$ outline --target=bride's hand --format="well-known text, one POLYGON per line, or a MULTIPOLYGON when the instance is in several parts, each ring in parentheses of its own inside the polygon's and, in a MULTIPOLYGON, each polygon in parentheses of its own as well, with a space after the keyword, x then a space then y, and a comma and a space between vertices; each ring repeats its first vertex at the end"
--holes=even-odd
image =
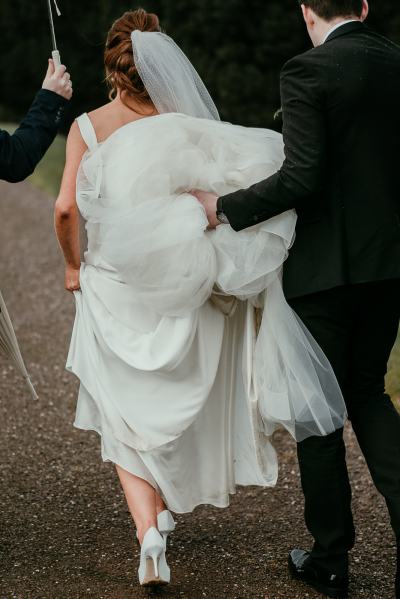
POLYGON ((80 290, 80 269, 72 266, 67 265, 65 272, 65 289, 72 293, 76 291, 80 290))

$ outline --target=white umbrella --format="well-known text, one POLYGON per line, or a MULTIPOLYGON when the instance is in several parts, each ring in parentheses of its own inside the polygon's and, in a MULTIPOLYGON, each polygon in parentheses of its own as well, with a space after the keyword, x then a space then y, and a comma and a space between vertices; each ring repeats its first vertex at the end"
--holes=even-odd
POLYGON ((18 343, 12 324, 10 317, 3 298, 0 291, 0 351, 11 359, 26 381, 27 384, 34 399, 39 399, 31 381, 19 348, 18 343))

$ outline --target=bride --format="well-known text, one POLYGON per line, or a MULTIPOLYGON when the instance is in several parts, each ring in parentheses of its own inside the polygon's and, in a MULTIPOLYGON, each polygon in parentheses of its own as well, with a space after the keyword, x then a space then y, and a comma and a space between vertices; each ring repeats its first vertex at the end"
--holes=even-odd
POLYGON ((176 528, 171 512, 189 512, 202 503, 226 508, 236 485, 275 486, 279 469, 270 437, 278 426, 284 426, 298 442, 310 435, 327 435, 342 426, 347 412, 331 366, 318 346, 284 300, 281 283, 282 267, 294 238, 296 215, 293 210, 237 234, 227 224, 210 232, 204 210, 190 192, 198 187, 221 194, 251 185, 279 169, 283 159, 282 137, 273 131, 246 128, 220 122, 217 109, 191 63, 169 37, 160 32, 158 17, 141 9, 126 13, 112 25, 105 47, 105 67, 111 91, 109 104, 76 119, 68 138, 65 170, 55 212, 56 232, 66 260, 65 288, 76 295, 76 316, 67 366, 80 380, 75 427, 100 433, 102 458, 115 464, 141 546, 139 580, 142 585, 166 584, 171 578, 166 559, 167 536, 176 528), (79 247, 79 211, 86 222, 88 245, 82 264, 79 247))

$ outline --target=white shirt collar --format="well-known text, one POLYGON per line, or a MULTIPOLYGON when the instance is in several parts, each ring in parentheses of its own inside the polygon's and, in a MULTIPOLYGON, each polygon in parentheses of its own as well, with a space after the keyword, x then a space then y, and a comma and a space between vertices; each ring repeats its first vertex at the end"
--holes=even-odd
POLYGON ((339 28, 346 24, 353 22, 359 22, 359 19, 349 19, 341 22, 332 27, 327 33, 324 39, 323 40, 321 45, 324 44, 330 35, 339 28))

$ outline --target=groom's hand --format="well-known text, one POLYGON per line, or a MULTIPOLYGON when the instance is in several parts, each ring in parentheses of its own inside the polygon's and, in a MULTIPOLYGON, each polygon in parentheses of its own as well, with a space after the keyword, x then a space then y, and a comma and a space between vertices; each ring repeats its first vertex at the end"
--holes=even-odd
POLYGON ((191 192, 197 199, 202 205, 205 210, 209 223, 209 228, 213 229, 222 223, 217 219, 217 204, 218 196, 213 193, 206 192, 198 190, 195 190, 191 192))

